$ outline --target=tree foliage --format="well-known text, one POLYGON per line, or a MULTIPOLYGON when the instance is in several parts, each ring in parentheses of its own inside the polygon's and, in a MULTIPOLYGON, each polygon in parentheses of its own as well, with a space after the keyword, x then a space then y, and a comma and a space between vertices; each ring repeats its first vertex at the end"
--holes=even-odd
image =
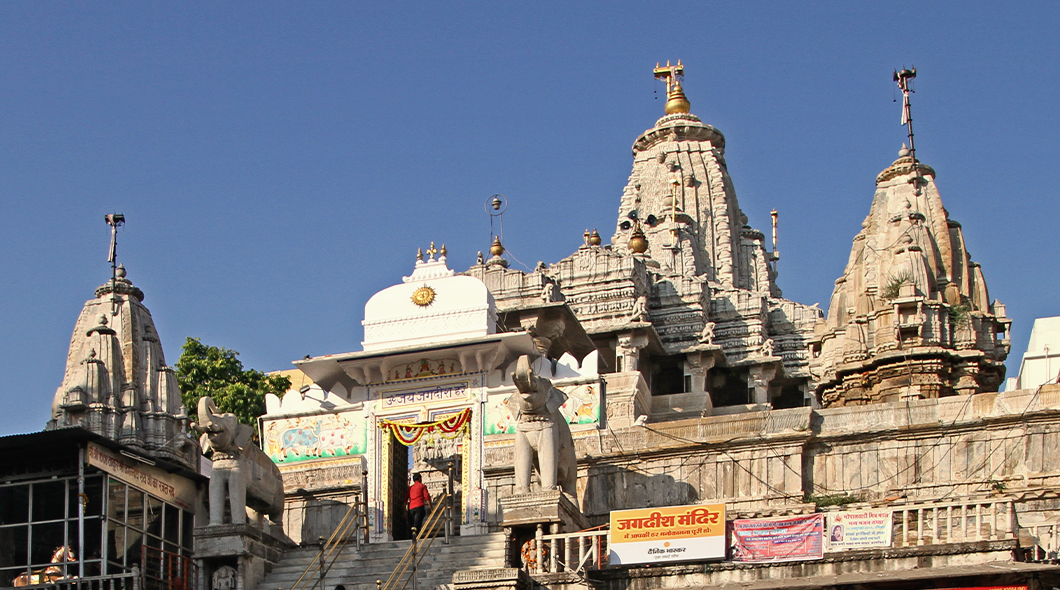
POLYGON ((265 413, 265 394, 270 393, 281 395, 290 388, 290 380, 286 377, 270 376, 253 369, 246 370, 237 357, 239 353, 233 350, 203 344, 199 339, 188 337, 182 348, 182 353, 176 365, 178 382, 183 402, 194 420, 198 422, 197 405, 201 397, 210 396, 222 413, 234 413, 240 422, 256 427, 256 418, 265 413))

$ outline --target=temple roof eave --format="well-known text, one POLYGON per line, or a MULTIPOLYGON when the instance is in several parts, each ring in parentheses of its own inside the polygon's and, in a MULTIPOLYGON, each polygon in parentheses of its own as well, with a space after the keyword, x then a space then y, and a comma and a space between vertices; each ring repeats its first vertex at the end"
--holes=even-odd
POLYGON ((715 147, 724 150, 725 144, 725 139, 723 134, 713 126, 701 122, 699 118, 689 113, 679 113, 665 116, 658 120, 654 127, 641 134, 634 143, 632 147, 633 155, 650 149, 660 143, 673 140, 680 141, 708 141, 715 147))
POLYGON ((329 390, 338 382, 348 389, 372 383, 383 382, 388 369, 406 363, 414 362, 426 357, 445 353, 460 357, 463 373, 489 371, 515 359, 522 354, 534 355, 538 353, 531 336, 525 332, 515 332, 467 338, 443 343, 422 344, 378 350, 341 353, 294 361, 294 365, 324 389, 329 390), (470 366, 463 366, 466 361, 470 366))

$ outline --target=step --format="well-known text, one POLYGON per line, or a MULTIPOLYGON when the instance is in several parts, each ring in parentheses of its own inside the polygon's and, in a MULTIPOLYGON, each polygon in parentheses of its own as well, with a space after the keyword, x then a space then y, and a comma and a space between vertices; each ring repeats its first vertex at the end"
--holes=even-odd
MULTIPOLYGON (((431 590, 435 588, 449 588, 454 573, 461 570, 499 567, 504 561, 504 536, 501 532, 473 537, 453 537, 450 544, 444 544, 442 537, 435 539, 419 563, 417 577, 419 590, 431 590)), ((331 590, 337 584, 343 584, 347 590, 375 590, 376 580, 386 580, 411 545, 411 541, 394 541, 364 545, 358 553, 355 545, 346 546, 327 574, 325 580, 326 590, 331 590)), ((280 563, 275 566, 256 590, 273 590, 292 587, 305 570, 319 559, 319 547, 305 547, 289 550, 280 563)))

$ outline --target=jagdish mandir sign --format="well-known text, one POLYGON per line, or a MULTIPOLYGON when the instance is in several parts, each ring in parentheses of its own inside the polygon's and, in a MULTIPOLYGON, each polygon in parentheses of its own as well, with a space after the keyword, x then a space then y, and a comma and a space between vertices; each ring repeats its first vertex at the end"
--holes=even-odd
POLYGON ((610 512, 610 564, 627 564, 710 559, 723 559, 726 554, 726 521, 724 504, 692 505, 618 511, 610 512))

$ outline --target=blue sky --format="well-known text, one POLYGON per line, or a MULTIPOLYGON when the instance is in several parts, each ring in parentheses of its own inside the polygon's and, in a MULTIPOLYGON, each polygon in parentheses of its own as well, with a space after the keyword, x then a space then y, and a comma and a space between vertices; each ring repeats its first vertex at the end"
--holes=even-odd
POLYGON ((274 371, 303 356, 360 349, 362 308, 369 295, 409 274, 417 247, 446 242, 452 268, 465 270, 491 241, 484 201, 494 192, 507 195, 506 246, 523 263, 554 262, 576 250, 587 227, 610 238, 631 164, 630 145, 662 112, 662 88, 650 75, 656 61, 683 59, 692 111, 726 134, 728 166, 742 207, 755 227, 767 230, 771 208, 780 211, 780 283, 788 299, 825 305, 873 196, 875 175, 893 161, 905 135, 890 73, 903 65, 918 67, 913 107, 919 158, 936 169, 943 203, 964 228, 970 254, 983 266, 992 297, 1004 301, 1014 322, 1010 375, 1016 372, 1033 318, 1060 314, 1052 248, 1058 216, 1060 109, 1060 5, 1056 3, 819 3, 663 2, 328 3, 230 2, 0 3, 0 200, 5 214, 0 249, 5 275, 0 328, 1 434, 41 429, 62 376, 72 326, 85 300, 108 278, 106 212, 121 211, 129 219, 119 238, 119 258, 145 293, 171 364, 186 336, 238 350, 246 366, 274 371))

